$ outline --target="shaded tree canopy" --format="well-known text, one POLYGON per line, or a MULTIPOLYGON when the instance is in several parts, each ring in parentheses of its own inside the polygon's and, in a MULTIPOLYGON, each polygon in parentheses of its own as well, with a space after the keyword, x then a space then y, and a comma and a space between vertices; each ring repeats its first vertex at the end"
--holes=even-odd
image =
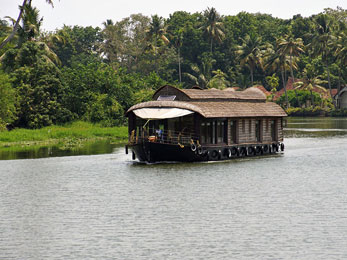
MULTIPOLYGON (((131 105, 149 99, 154 91, 164 84, 171 84, 183 88, 190 88, 195 85, 205 88, 248 87, 258 84, 264 85, 267 90, 284 88, 286 97, 281 101, 283 105, 300 105, 302 89, 309 92, 308 99, 313 103, 317 103, 311 86, 318 86, 328 90, 340 89, 347 84, 346 48, 347 30, 347 11, 339 7, 308 17, 303 17, 299 14, 289 19, 276 18, 268 14, 241 12, 236 15, 221 16, 215 8, 211 7, 202 12, 190 13, 178 10, 166 18, 155 15, 148 17, 141 14, 134 14, 119 21, 106 18, 101 27, 64 26, 54 31, 44 32, 41 28, 43 21, 38 11, 33 5, 35 1, 25 0, 19 9, 20 19, 0 18, 0 42, 7 41, 0 50, 0 101, 0 125, 10 123, 23 127, 34 128, 79 119, 111 125, 119 125, 125 122, 124 113, 131 105), (287 95, 286 84, 289 78, 298 79, 300 83, 296 87, 296 100, 293 102, 293 92, 287 95)), ((53 4, 53 0, 46 3, 53 4)))

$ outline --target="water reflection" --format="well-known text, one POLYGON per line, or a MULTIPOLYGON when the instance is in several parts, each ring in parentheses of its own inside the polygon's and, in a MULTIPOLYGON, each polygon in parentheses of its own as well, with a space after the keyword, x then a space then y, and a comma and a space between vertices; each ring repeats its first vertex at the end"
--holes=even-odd
POLYGON ((85 142, 82 146, 66 148, 62 148, 58 146, 30 147, 19 147, 12 148, 10 147, 5 150, 0 150, 0 160, 25 159, 43 158, 52 157, 68 156, 85 155, 102 154, 111 153, 116 148, 122 146, 121 144, 115 144, 108 140, 101 140, 93 142, 85 142))
POLYGON ((285 133, 285 138, 292 137, 300 138, 301 137, 321 137, 338 136, 342 136, 347 134, 347 118, 323 117, 322 118, 318 117, 311 118, 301 117, 291 117, 286 119, 285 128, 284 127, 285 133))
MULTIPOLYGON (((310 138, 310 131, 303 131, 300 138, 288 137, 286 129, 286 148, 283 154, 212 163, 188 163, 144 165, 131 161, 131 155, 125 155, 123 147, 115 148, 110 154, 48 158, 32 160, 0 160, 0 259, 166 259, 170 260, 183 259, 346 259, 347 253, 347 173, 347 135, 337 135, 330 131, 325 131, 330 136, 310 138)), ((324 129, 299 119, 289 119, 287 129, 299 128, 297 123, 306 123, 306 129, 324 129)), ((339 126, 332 125, 333 129, 344 129, 339 126)), ((92 146, 89 151, 95 152, 96 147, 92 146)))
MULTIPOLYGON (((67 149, 56 146, 34 147, 10 148, 0 150, 0 160, 23 159, 45 158, 50 157, 85 155, 101 154, 112 153, 114 149, 124 145, 120 144, 115 144, 106 140, 100 141, 86 143, 80 146, 67 149)), ((316 117, 312 118, 296 117, 286 118, 284 132, 285 138, 289 138, 293 137, 297 138, 306 137, 319 137, 342 136, 347 135, 347 118, 324 118, 316 117)))

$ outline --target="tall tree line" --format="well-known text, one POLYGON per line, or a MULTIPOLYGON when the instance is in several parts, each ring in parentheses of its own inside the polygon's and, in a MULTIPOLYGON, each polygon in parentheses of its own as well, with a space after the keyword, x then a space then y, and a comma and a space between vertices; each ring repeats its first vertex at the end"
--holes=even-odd
MULTIPOLYGON (((196 84, 203 88, 249 87, 260 83, 270 90, 266 78, 270 76, 277 77, 279 82, 278 89, 285 88, 288 78, 298 82, 295 89, 309 89, 313 86, 325 88, 332 94, 332 89, 339 89, 347 83, 346 57, 347 11, 341 8, 327 9, 322 13, 305 18, 298 14, 291 19, 279 19, 267 14, 241 12, 234 16, 221 16, 215 8, 207 8, 204 12, 188 13, 183 11, 173 12, 167 20, 157 15, 149 17, 139 14, 135 14, 120 21, 106 20, 100 28, 73 26, 65 26, 52 32, 42 32, 41 27, 44 21, 30 0, 22 2, 17 19, 5 17, 0 20, 0 62, 0 125, 11 123, 19 127, 37 128, 48 125, 67 122, 78 119, 101 123, 105 125, 124 124, 124 112, 133 104, 150 99, 153 92, 164 83, 173 84, 183 88, 189 88, 196 84)), ((288 106, 287 90, 284 105, 288 106)), ((53 1, 46 1, 52 5, 53 1)))

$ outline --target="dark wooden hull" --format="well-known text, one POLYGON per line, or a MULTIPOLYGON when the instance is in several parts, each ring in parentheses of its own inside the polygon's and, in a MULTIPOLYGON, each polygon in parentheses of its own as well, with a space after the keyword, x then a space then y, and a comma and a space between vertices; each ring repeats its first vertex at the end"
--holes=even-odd
POLYGON ((194 146, 185 146, 183 147, 176 144, 168 144, 153 142, 142 142, 144 143, 130 144, 128 146, 134 154, 133 159, 137 158, 139 161, 152 163, 157 162, 183 162, 206 161, 228 160, 236 158, 254 156, 277 153, 284 150, 284 144, 275 142, 266 144, 254 144, 226 146, 202 146, 198 147, 194 146))

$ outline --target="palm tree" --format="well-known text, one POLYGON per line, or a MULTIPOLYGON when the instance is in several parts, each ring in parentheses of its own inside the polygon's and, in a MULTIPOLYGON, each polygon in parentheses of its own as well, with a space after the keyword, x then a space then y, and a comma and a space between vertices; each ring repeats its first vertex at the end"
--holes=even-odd
POLYGON ((345 32, 343 30, 340 34, 336 43, 336 50, 335 52, 336 60, 339 65, 339 76, 338 93, 340 92, 341 88, 341 74, 342 68, 343 68, 347 67, 347 36, 345 32))
POLYGON ((175 41, 175 46, 177 49, 178 60, 179 76, 179 82, 181 85, 182 80, 181 69, 181 55, 180 53, 183 42, 183 34, 182 30, 179 30, 177 37, 175 41))
MULTIPOLYGON (((290 71, 293 84, 295 81, 293 69, 294 67, 294 57, 298 57, 301 53, 304 53, 304 49, 303 51, 304 46, 303 42, 301 38, 297 38, 295 39, 290 35, 286 35, 286 36, 278 41, 278 52, 282 57, 289 56, 290 71)), ((301 106, 300 102, 298 98, 297 92, 295 91, 296 96, 299 106, 301 106)))
POLYGON ((206 19, 205 24, 201 27, 204 29, 204 33, 206 34, 210 41, 210 49, 211 55, 213 52, 213 41, 215 41, 219 43, 221 43, 225 36, 224 32, 223 31, 223 24, 220 20, 222 19, 214 7, 211 8, 207 8, 207 10, 205 10, 204 15, 206 19))
MULTIPOLYGON (((117 44, 118 42, 119 41, 115 42, 115 39, 119 39, 121 37, 116 37, 116 33, 117 29, 116 30, 115 25, 112 19, 108 19, 102 23, 104 27, 102 31, 103 36, 104 40, 103 44, 100 45, 100 51, 105 58, 105 61, 110 62, 117 61, 118 56, 118 51, 120 47, 121 44, 117 44)), ((124 39, 120 39, 122 43, 124 39)))
POLYGON ((166 33, 166 28, 164 25, 164 20, 163 18, 158 16, 159 15, 156 15, 152 16, 152 21, 150 22, 150 26, 148 30, 146 32, 148 42, 154 40, 154 45, 153 47, 151 42, 150 42, 150 46, 154 49, 155 54, 157 53, 158 43, 159 40, 163 41, 166 45, 167 43, 168 45, 169 41, 165 35, 166 33))
MULTIPOLYGON (((312 35, 312 42, 308 46, 312 49, 313 53, 312 53, 314 57, 321 56, 327 71, 329 89, 331 98, 333 99, 332 94, 329 65, 329 59, 332 55, 332 46, 336 38, 333 34, 333 25, 334 27, 333 20, 327 14, 321 14, 314 20, 316 28, 316 33, 312 35)), ((333 102, 335 106, 337 105, 333 102)))
POLYGON ((226 74, 219 69, 215 71, 212 71, 213 74, 215 74, 212 78, 207 85, 208 88, 213 88, 222 89, 220 90, 224 89, 230 85, 230 84, 226 79, 226 74))
POLYGON ((239 60, 241 66, 246 66, 250 71, 251 83, 253 86, 254 82, 254 70, 258 67, 262 67, 262 49, 264 49, 264 45, 262 45, 262 39, 253 34, 249 35, 248 34, 242 39, 242 45, 235 47, 237 48, 236 53, 239 60))
POLYGON ((205 57, 201 62, 200 66, 193 64, 190 66, 192 71, 193 71, 193 74, 189 73, 182 73, 192 82, 196 85, 202 88, 202 89, 206 89, 210 81, 211 77, 211 70, 213 65, 216 61, 213 59, 209 57, 205 57))
POLYGON ((309 75, 309 74, 305 68, 303 74, 304 75, 303 80, 294 83, 295 89, 299 89, 306 90, 310 91, 311 95, 311 105, 314 106, 314 100, 313 91, 315 88, 318 89, 322 90, 324 92, 328 91, 322 86, 320 85, 326 83, 326 81, 320 79, 319 76, 315 76, 309 75))
MULTIPOLYGON (((31 5, 27 4, 24 8, 24 13, 22 19, 22 24, 18 26, 18 42, 17 47, 20 48, 24 43, 29 41, 34 43, 39 46, 39 48, 45 52, 44 59, 49 63, 53 63, 60 64, 60 61, 56 54, 52 51, 48 44, 41 39, 40 34, 40 27, 44 18, 40 18, 38 9, 31 6, 31 5)), ((59 36, 55 37, 52 36, 50 37, 46 37, 46 42, 50 38, 52 41, 54 37, 55 38, 61 40, 59 36)), ((0 58, 2 59, 5 57, 6 53, 0 58)), ((15 21, 12 19, 13 23, 15 21)))
MULTIPOLYGON (((271 73, 274 73, 279 71, 281 74, 282 83, 285 94, 286 104, 287 109, 289 105, 289 104, 286 86, 287 78, 287 71, 290 71, 290 58, 286 54, 281 52, 281 50, 279 46, 279 41, 280 43, 281 39, 276 39, 276 44, 274 49, 268 49, 268 52, 266 53, 264 69, 265 70, 271 73)), ((297 69, 298 67, 296 61, 296 57, 293 57, 292 62, 293 69, 297 69)))
MULTIPOLYGON (((20 23, 20 22, 23 17, 24 10, 27 5, 30 6, 31 6, 31 4, 32 0, 23 0, 23 2, 21 6, 19 6, 20 11, 17 19, 14 23, 14 25, 11 34, 6 38, 5 39, 0 45, 0 50, 10 41, 12 40, 19 27, 20 23)), ((54 7, 53 2, 52 0, 47 0, 45 1, 53 7, 54 7)))

